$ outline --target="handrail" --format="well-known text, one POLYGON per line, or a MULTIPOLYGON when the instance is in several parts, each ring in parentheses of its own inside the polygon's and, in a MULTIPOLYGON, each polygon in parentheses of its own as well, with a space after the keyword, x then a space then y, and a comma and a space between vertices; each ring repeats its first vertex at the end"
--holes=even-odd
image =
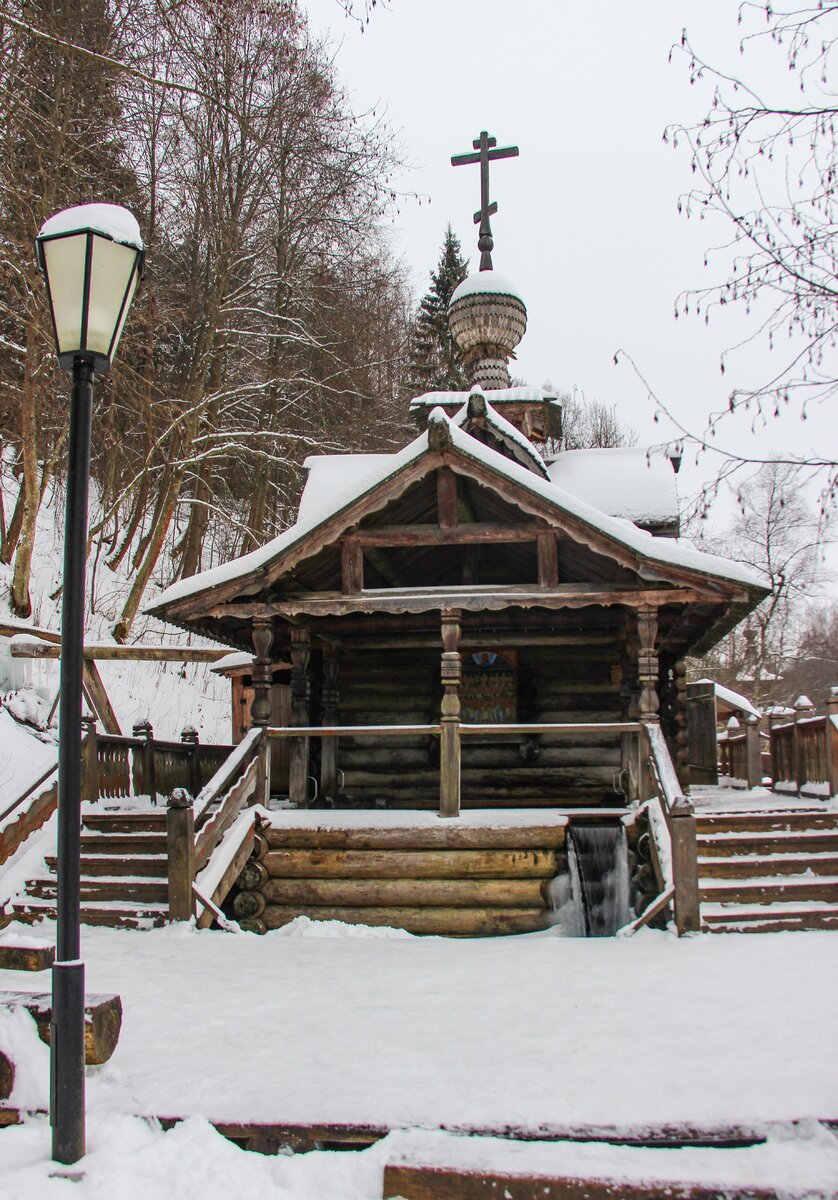
POLYGON ((58 766, 57 755, 55 761, 47 768, 4 810, 0 814, 0 824, 29 798, 31 794, 50 778, 57 770, 58 766))
POLYGON ((255 755, 246 762, 232 785, 225 794, 218 810, 205 821, 195 838, 194 850, 195 870, 200 871, 206 866, 216 846, 226 831, 238 816, 243 804, 256 789, 257 783, 258 760, 255 755))
POLYGON ((244 767, 251 756, 255 754, 262 736, 262 727, 254 727, 246 735, 233 752, 226 759, 198 794, 194 802, 194 812, 196 824, 200 822, 210 804, 222 795, 226 787, 244 767))
MULTIPOLYGON (((644 725, 640 722, 593 722, 589 723, 524 723, 458 724, 460 736, 487 736, 501 734, 525 735, 547 733, 581 734, 612 733, 617 734, 642 732, 644 725)), ((268 736, 272 738, 358 736, 402 736, 426 734, 440 736, 441 724, 406 725, 322 726, 272 726, 267 729, 268 736)))
POLYGON ((648 803, 650 830, 663 878, 663 890, 673 888, 675 923, 679 934, 698 931, 700 927, 700 902, 694 810, 682 791, 660 724, 649 722, 644 725, 650 752, 648 762, 657 783, 657 796, 653 796, 648 803), (656 811, 661 813, 662 820, 657 820, 656 811))

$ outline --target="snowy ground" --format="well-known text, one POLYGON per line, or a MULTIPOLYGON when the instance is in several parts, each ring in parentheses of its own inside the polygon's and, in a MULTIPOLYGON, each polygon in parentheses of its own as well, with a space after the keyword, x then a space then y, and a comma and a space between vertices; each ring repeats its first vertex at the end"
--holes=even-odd
MULTIPOLYGON (((689 1172, 694 1179, 737 1163, 749 1181, 777 1182, 783 1162, 796 1182, 838 1177, 838 1143, 815 1122, 838 1116, 838 1033, 833 1016, 838 981, 838 937, 828 932, 677 938, 649 929, 626 941, 567 939, 548 935, 465 941, 413 936, 301 921, 262 938, 172 927, 148 932, 85 929, 83 950, 89 991, 118 991, 126 1009, 121 1039, 111 1063, 87 1071, 92 1137, 89 1184, 73 1196, 215 1197, 224 1194, 224 1181, 253 1179, 252 1196, 379 1197, 383 1155, 411 1154, 412 1138, 359 1154, 316 1154, 291 1162, 247 1158, 219 1141, 203 1121, 368 1124, 399 1128, 595 1130, 617 1126, 624 1132, 684 1124, 713 1130, 733 1124, 767 1130, 773 1123, 802 1122, 795 1134, 777 1129, 767 1147, 719 1159, 720 1151, 655 1152, 656 1170, 689 1172), (180 1130, 165 1135, 127 1117, 133 1114, 192 1117, 180 1130), (160 1181, 180 1155, 200 1165, 203 1191, 173 1168, 165 1188, 160 1181), (137 1164, 135 1184, 117 1187, 130 1161, 137 1164)), ((47 1132, 42 1120, 0 1133, 0 1172, 6 1163, 10 1199, 65 1194, 46 1180, 47 1132)), ((12 1103, 46 1106, 49 1056, 21 1017, 0 1022, 0 1038, 24 1064, 12 1103)), ((543 1151, 579 1163, 598 1153, 611 1170, 649 1172, 648 1162, 610 1148, 567 1147, 543 1151)), ((435 1144, 438 1157, 466 1154, 460 1139, 435 1144)), ((20 988, 20 974, 0 971, 0 988, 20 988)), ((28 988, 48 987, 47 977, 32 976, 28 988)), ((34 935, 49 941, 55 931, 44 925, 34 935)), ((21 927, 8 927, 0 939, 20 935, 21 927)), ((534 1146, 526 1163, 541 1162, 534 1146)))

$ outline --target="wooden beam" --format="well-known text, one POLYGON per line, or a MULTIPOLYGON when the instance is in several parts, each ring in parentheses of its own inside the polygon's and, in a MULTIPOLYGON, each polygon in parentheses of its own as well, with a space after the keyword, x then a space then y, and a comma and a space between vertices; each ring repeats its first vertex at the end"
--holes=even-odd
POLYGON ((554 531, 540 532, 537 539, 538 571, 538 578, 539 586, 546 587, 555 587, 558 583, 558 561, 557 540, 554 531))
POLYGON ((544 532, 544 526, 532 523, 518 526, 504 526, 477 522, 441 527, 427 524, 420 524, 401 526, 381 526, 358 530, 354 535, 362 546, 405 547, 479 543, 504 543, 533 542, 544 532))
POLYGON ((104 684, 94 661, 83 658, 82 673, 84 688, 97 716, 101 720, 106 732, 111 734, 120 735, 121 730, 117 716, 112 706, 104 684))
MULTIPOLYGON (((136 661, 214 663, 232 652, 227 649, 212 649, 170 646, 87 645, 83 649, 84 659, 88 661, 136 661)), ((33 659, 59 659, 61 652, 60 643, 46 643, 34 640, 30 643, 14 643, 11 647, 11 657, 33 659)))
POLYGON ((707 597, 691 588, 654 589, 623 588, 618 585, 587 586, 582 584, 559 584, 555 588, 539 590, 531 586, 473 587, 467 590, 451 589, 405 589, 401 591, 369 591, 351 596, 335 593, 326 593, 290 598, 267 604, 235 604, 214 606, 207 615, 212 617, 251 620, 256 613, 288 619, 297 616, 314 617, 372 613, 421 613, 454 607, 470 612, 496 611, 514 607, 555 609, 623 605, 633 607, 696 603, 707 597))
POLYGON ((355 536, 344 538, 341 547, 342 589, 344 594, 349 595, 360 593, 363 589, 364 584, 363 571, 363 555, 360 540, 355 536))
POLYGON ((453 530, 458 524, 457 484, 456 475, 447 467, 442 467, 436 472, 438 522, 440 529, 453 530))

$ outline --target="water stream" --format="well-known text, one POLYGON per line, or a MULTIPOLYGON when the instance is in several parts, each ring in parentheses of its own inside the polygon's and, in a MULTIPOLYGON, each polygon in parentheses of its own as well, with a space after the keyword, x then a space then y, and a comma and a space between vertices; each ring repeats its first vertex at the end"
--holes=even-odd
POLYGON ((600 937, 611 936, 631 919, 629 900, 630 885, 626 833, 622 824, 573 825, 569 827, 567 840, 568 874, 556 877, 551 886, 551 902, 555 915, 555 924, 560 926, 565 937, 600 937))

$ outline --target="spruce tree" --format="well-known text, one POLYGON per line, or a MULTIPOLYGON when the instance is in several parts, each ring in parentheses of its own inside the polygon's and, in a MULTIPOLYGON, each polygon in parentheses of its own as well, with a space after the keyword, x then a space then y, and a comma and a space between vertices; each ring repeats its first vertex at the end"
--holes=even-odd
POLYGON ((468 274, 468 262, 463 258, 460 241, 448 225, 437 269, 430 274, 431 287, 420 303, 414 323, 410 361, 408 371, 409 388, 412 396, 435 390, 464 390, 470 386, 461 354, 449 331, 447 313, 451 297, 457 286, 468 274))

